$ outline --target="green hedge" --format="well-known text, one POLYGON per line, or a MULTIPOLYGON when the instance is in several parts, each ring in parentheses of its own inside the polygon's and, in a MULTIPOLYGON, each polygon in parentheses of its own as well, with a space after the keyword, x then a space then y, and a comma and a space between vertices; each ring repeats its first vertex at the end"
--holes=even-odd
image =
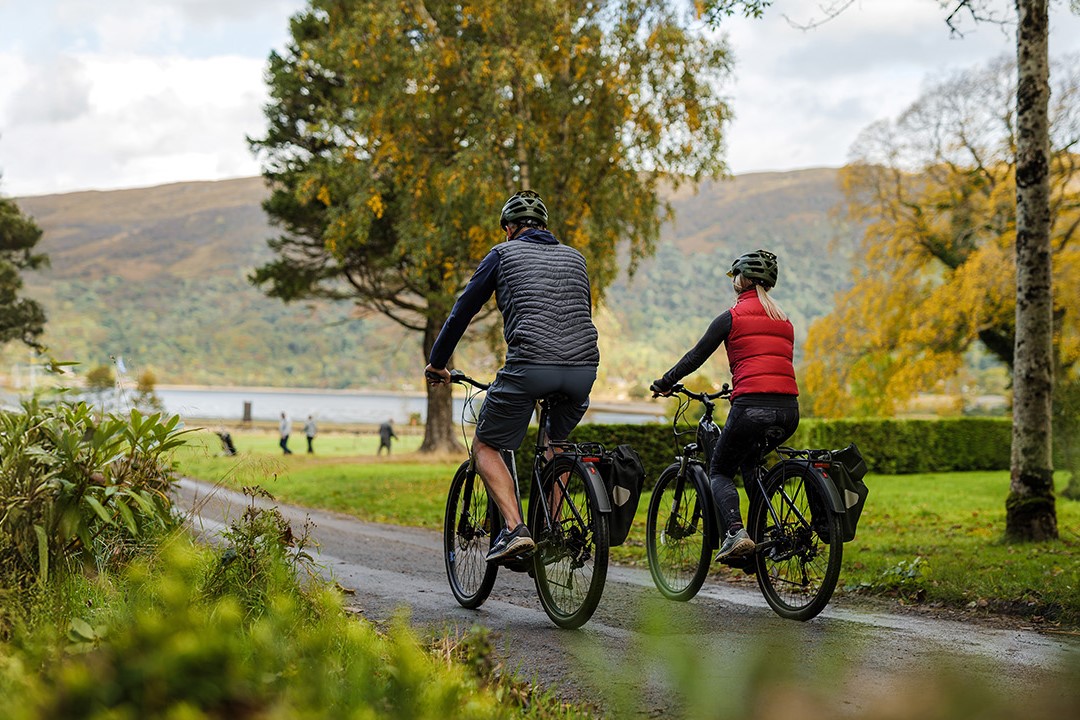
POLYGON ((929 420, 898 419, 832 420, 808 420, 803 422, 790 444, 801 447, 839 448, 855 441, 865 458, 869 471, 886 474, 894 474, 986 470, 1006 470, 1010 468, 1011 418, 945 418, 929 420))
MULTIPOLYGON (((851 442, 857 443, 871 473, 893 474, 981 470, 1007 470, 1010 464, 1011 420, 1007 418, 947 418, 927 420, 905 419, 803 420, 795 435, 787 444, 795 447, 839 449, 851 442)), ((650 487, 664 467, 673 461, 676 451, 670 425, 583 424, 574 431, 572 438, 575 442, 599 442, 610 448, 625 443, 632 445, 641 457, 647 471, 646 486, 650 487)), ((531 428, 517 455, 519 471, 526 475, 535 445, 535 428, 531 428)), ((689 434, 684 442, 693 438, 689 434)))

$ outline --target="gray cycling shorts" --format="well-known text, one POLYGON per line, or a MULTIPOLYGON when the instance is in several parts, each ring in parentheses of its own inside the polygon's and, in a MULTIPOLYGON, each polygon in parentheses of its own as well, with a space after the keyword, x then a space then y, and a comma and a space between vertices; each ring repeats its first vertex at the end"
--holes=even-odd
POLYGON ((550 408, 549 416, 551 440, 564 441, 581 420, 589 406, 589 396, 596 377, 597 368, 593 366, 565 366, 513 364, 500 369, 489 389, 478 417, 475 437, 488 445, 499 450, 516 450, 523 441, 538 400, 543 397, 556 393, 566 396, 550 408))

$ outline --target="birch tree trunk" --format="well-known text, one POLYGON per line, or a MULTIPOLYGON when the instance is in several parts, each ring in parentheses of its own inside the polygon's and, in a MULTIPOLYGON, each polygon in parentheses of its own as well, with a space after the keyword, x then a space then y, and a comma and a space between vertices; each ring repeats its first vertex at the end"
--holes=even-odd
POLYGON ((1049 167, 1049 65, 1048 60, 1049 0, 1016 0, 1018 19, 1017 42, 1017 152, 1016 321, 1013 422, 1010 490, 1006 503, 1006 536, 1015 540, 1045 540, 1058 537, 1053 486, 1051 445, 1053 377, 1049 167))

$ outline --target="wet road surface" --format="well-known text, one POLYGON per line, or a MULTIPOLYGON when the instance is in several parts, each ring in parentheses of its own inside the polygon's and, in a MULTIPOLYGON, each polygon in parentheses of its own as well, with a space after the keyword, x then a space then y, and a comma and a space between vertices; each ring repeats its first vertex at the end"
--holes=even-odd
MULTIPOLYGON (((1080 640, 1070 635, 1048 635, 1025 629, 999 629, 975 623, 830 606, 812 621, 801 623, 781 619, 770 610, 754 584, 739 585, 709 580, 692 602, 676 603, 661 599, 646 569, 612 566, 598 611, 584 627, 573 632, 554 627, 539 605, 532 580, 526 574, 501 570, 490 598, 478 611, 458 607, 447 585, 440 532, 359 521, 348 516, 274 503, 298 529, 307 516, 316 524, 311 534, 320 546, 317 558, 327 575, 352 592, 346 602, 367 619, 383 625, 404 607, 422 636, 460 635, 475 624, 494 630, 496 649, 506 666, 567 700, 594 702, 614 714, 662 717, 739 703, 730 691, 754 684, 748 673, 782 685, 781 679, 820 691, 826 716, 858 715, 877 709, 892 696, 918 699, 923 675, 941 676, 945 667, 962 674, 958 682, 983 695, 998 693, 1021 706, 1058 695, 1080 665, 1080 640)), ((212 537, 251 502, 239 493, 184 479, 177 488, 180 505, 194 509, 191 525, 212 537)))

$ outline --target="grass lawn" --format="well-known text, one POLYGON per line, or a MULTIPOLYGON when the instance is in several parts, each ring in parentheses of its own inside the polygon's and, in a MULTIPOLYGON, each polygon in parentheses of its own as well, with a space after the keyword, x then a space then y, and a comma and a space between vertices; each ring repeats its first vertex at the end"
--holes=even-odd
POLYGON ((183 475, 236 488, 259 485, 283 502, 343 512, 365 520, 433 528, 441 528, 448 483, 463 458, 447 458, 441 463, 415 453, 422 440, 421 436, 405 436, 393 442, 393 455, 376 456, 379 437, 349 434, 321 434, 315 439, 314 454, 308 456, 304 437, 289 439, 293 455, 282 455, 275 430, 263 432, 233 432, 233 439, 238 451, 235 457, 224 456, 219 438, 209 432, 193 432, 187 445, 176 453, 179 472, 183 475))
MULTIPOLYGON (((841 586, 845 591, 895 595, 907 602, 938 602, 951 606, 971 606, 1061 621, 1074 626, 1080 623, 1080 502, 1059 498, 1057 504, 1060 540, 1051 543, 1014 545, 1002 542, 1009 479, 1007 471, 892 476, 871 475, 866 478, 870 493, 855 540, 845 545, 841 586)), ((240 454, 232 458, 222 456, 217 436, 199 431, 176 456, 181 474, 234 487, 260 485, 284 502, 339 511, 362 519, 440 529, 447 486, 461 458, 435 459, 415 454, 419 436, 406 436, 396 442, 393 458, 376 457, 377 436, 319 435, 314 456, 302 452, 304 439, 290 444, 296 454, 283 457, 274 432, 233 434, 240 454)), ((649 496, 641 498, 636 522, 625 545, 612 549, 613 560, 645 567, 644 528, 649 496)), ((742 577, 741 572, 718 568, 714 572, 742 577)), ((1064 487, 1065 478, 1058 478, 1056 487, 1064 487)))

